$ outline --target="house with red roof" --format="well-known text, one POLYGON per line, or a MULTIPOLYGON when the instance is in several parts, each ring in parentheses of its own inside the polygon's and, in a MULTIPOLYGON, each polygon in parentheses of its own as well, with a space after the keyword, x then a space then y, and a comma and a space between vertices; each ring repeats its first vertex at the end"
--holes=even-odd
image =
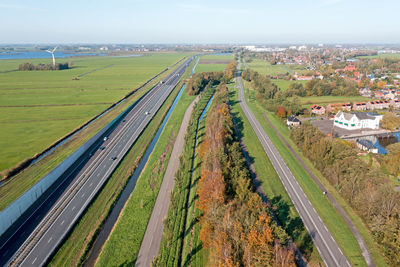
POLYGON ((311 108, 312 113, 318 115, 324 115, 325 113, 325 108, 321 106, 317 105, 312 105, 311 108))
POLYGON ((336 103, 332 104, 329 104, 326 109, 326 111, 330 113, 340 111, 340 110, 347 111, 351 111, 352 106, 351 105, 350 103, 336 103))
POLYGON ((360 111, 367 110, 367 106, 366 102, 358 102, 360 103, 355 103, 354 102, 353 107, 352 109, 356 111, 360 111))
POLYGON ((390 105, 395 109, 399 109, 400 107, 400 100, 396 99, 394 99, 390 101, 390 105))

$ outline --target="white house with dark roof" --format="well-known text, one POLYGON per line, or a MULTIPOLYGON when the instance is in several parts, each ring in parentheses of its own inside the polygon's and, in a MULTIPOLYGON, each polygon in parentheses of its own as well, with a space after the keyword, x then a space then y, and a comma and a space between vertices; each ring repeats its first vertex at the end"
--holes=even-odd
POLYGON ((365 128, 374 129, 379 129, 380 121, 381 120, 383 116, 378 114, 361 112, 347 113, 340 111, 335 115, 334 120, 334 126, 345 129, 350 130, 356 130, 365 128))

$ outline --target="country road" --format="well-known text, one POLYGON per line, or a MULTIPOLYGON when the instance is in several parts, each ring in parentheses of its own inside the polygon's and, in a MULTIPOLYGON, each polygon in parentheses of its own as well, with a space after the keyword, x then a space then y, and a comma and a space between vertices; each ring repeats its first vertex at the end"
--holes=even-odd
MULTIPOLYGON (((236 76, 239 93, 239 101, 245 115, 249 121, 257 136, 264 150, 271 162, 301 218, 315 245, 320 255, 326 266, 351 266, 347 259, 343 254, 341 250, 324 223, 309 200, 275 147, 250 109, 245 100, 243 87, 240 75, 240 71, 238 71, 236 76)), ((238 69, 240 70, 240 59, 239 61, 238 69)), ((315 192, 319 194, 323 192, 315 192)))
POLYGON ((170 195, 174 186, 175 176, 179 166, 179 158, 182 153, 184 144, 184 139, 193 109, 194 105, 198 102, 200 96, 197 96, 195 100, 190 104, 185 113, 176 139, 174 145, 166 171, 153 210, 151 217, 148 223, 147 227, 136 261, 135 266, 142 267, 149 267, 154 257, 158 255, 164 227, 163 222, 164 218, 167 216, 170 203, 170 195))
MULTIPOLYGON (((67 173, 68 176, 73 176, 71 183, 56 197, 50 195, 49 198, 56 198, 52 206, 48 208, 45 215, 39 218, 35 214, 41 212, 41 205, 35 210, 25 223, 27 227, 21 227, 17 231, 35 227, 32 231, 13 235, 6 245, 2 246, 0 265, 8 264, 12 266, 40 266, 44 265, 60 244, 66 235, 72 228, 115 169, 119 163, 173 90, 193 58, 189 58, 168 75, 163 81, 149 90, 110 133, 88 152, 86 156, 79 159, 67 173), (11 251, 15 246, 15 239, 20 243, 24 240, 23 244, 18 245, 18 249, 15 254, 11 251)), ((44 199, 43 204, 45 206, 48 199, 44 199)))

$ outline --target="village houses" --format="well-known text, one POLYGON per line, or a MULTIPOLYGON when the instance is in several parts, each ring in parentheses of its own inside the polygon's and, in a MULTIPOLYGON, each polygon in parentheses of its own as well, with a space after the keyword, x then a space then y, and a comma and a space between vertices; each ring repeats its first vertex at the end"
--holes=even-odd
POLYGON ((354 130, 367 128, 372 129, 379 129, 380 122, 383 116, 378 114, 361 112, 347 113, 340 111, 335 115, 334 120, 334 126, 345 129, 350 130, 354 130))

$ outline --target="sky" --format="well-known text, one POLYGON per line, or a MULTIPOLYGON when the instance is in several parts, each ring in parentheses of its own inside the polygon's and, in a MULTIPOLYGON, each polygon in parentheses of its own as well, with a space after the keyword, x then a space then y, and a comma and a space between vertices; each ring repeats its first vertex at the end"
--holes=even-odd
POLYGON ((0 43, 6 44, 13 43, 128 43, 136 44, 151 43, 175 43, 196 44, 201 43, 224 44, 273 44, 286 43, 291 44, 314 43, 371 43, 400 44, 400 0, 251 0, 207 0, 203 1, 197 0, 85 0, 0 0, 0 43))

